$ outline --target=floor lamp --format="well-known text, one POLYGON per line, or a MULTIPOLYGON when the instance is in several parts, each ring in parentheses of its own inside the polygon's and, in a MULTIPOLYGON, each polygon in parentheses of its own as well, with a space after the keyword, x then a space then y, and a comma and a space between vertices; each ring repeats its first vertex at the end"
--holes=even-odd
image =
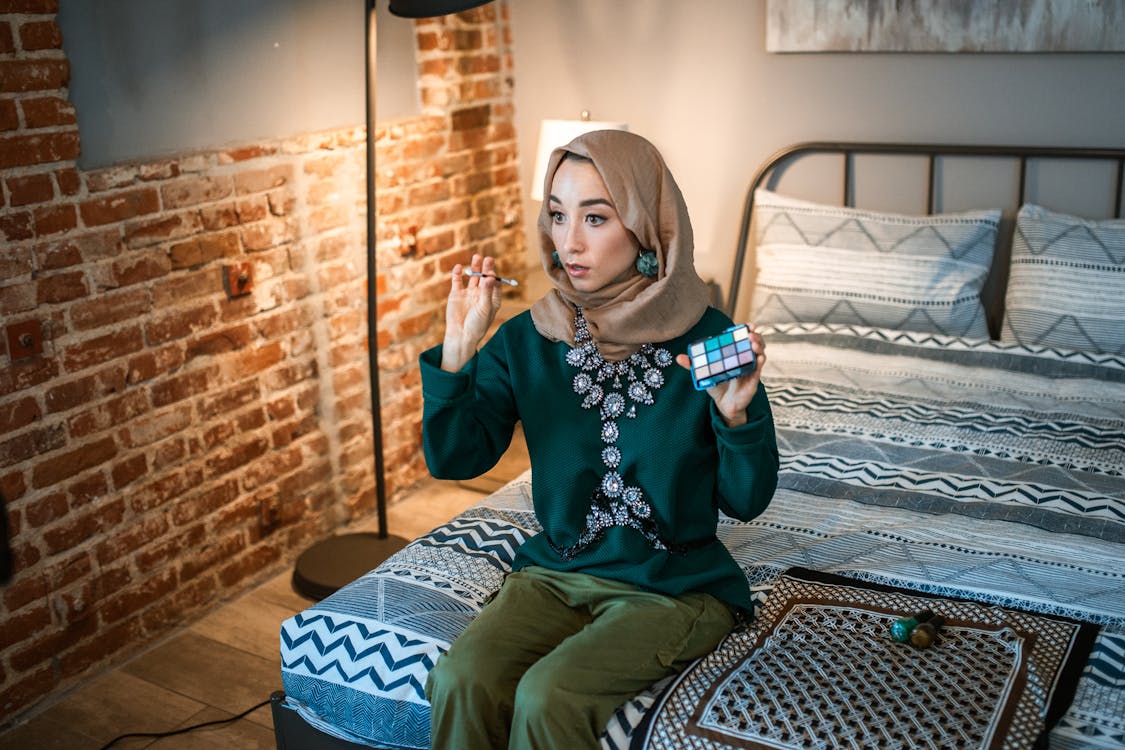
MULTIPOLYGON (((365 64, 367 244, 367 293, 368 345, 377 521, 377 532, 360 532, 336 535, 310 546, 296 560, 292 580, 293 588, 308 598, 320 600, 369 571, 408 543, 406 539, 388 534, 377 342, 377 307, 375 125, 376 50, 375 45, 376 0, 365 0, 365 64)), ((390 0, 389 10, 392 14, 406 18, 428 18, 466 10, 484 4, 491 0, 390 0)))

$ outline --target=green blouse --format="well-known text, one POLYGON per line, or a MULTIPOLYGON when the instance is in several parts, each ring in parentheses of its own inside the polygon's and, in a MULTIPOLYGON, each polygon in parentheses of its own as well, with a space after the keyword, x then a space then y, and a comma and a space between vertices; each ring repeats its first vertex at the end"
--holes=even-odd
MULTIPOLYGON (((663 367, 639 402, 626 396, 626 408, 616 419, 603 419, 604 398, 588 409, 582 406, 591 391, 574 381, 580 369, 566 360, 571 346, 542 337, 527 311, 506 322, 458 374, 440 370, 441 346, 423 352, 420 358, 424 402, 423 441, 426 464, 437 479, 473 478, 491 469, 507 449, 517 420, 521 420, 531 462, 533 506, 543 531, 527 541, 518 551, 513 568, 536 565, 558 570, 583 572, 675 596, 692 590, 708 593, 747 612, 752 605, 746 578, 725 547, 715 537, 719 511, 746 521, 765 511, 777 484, 778 454, 773 422, 765 389, 761 385, 748 408, 748 424, 735 428, 725 426, 710 396, 693 388, 689 372, 673 362, 663 367), (607 473, 634 494, 604 493, 607 473)), ((673 356, 686 351, 690 342, 721 331, 732 324, 722 312, 710 307, 690 332, 658 346, 673 356)), ((607 393, 614 388, 611 378, 602 384, 607 393)), ((627 378, 618 390, 627 395, 627 378)))

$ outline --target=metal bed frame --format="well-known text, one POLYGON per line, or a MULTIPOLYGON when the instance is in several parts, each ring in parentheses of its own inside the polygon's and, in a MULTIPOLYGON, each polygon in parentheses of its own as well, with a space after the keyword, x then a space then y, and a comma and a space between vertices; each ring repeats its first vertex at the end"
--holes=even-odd
MULTIPOLYGON (((1028 185, 1028 163, 1035 160, 1078 160, 1110 162, 1116 164, 1113 218, 1121 218, 1125 188, 1125 148, 1099 148, 868 142, 815 141, 795 144, 775 152, 755 173, 746 196, 725 309, 729 316, 735 315, 747 254, 752 246, 750 242, 755 190, 803 157, 818 154, 840 155, 843 160, 842 206, 855 207, 854 183, 855 171, 854 157, 858 155, 891 155, 928 158, 928 171, 926 193, 927 214, 934 214, 938 179, 938 160, 944 157, 1008 158, 1018 161, 1017 205, 1009 208, 1017 209, 1024 203, 1028 185)), ((993 297, 991 305, 985 303, 989 313, 989 325, 994 337, 998 334, 1009 255, 1006 247, 995 255, 989 286, 993 297)), ((1005 246, 1010 237, 1001 236, 998 241, 1005 246)))

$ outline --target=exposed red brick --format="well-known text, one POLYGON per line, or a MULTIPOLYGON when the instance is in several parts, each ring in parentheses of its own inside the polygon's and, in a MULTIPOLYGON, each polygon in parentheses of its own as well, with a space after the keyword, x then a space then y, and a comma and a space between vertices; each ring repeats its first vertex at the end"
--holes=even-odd
POLYGON ((58 670, 63 679, 71 678, 111 659, 113 654, 121 651, 130 646, 136 647, 144 642, 144 630, 139 618, 131 618, 109 628, 99 631, 97 637, 83 640, 73 647, 63 652, 58 658, 58 670))
POLYGON ((451 113, 451 122, 453 131, 459 131, 479 128, 488 126, 491 118, 489 105, 480 105, 472 107, 462 108, 451 113))
POLYGON ((125 187, 134 183, 138 177, 138 167, 133 165, 120 165, 83 173, 88 190, 93 193, 125 187))
POLYGON ((165 184, 161 188, 161 194, 166 208, 179 208, 217 201, 233 194, 234 185, 231 177, 219 177, 193 176, 165 184))
POLYGON ((112 536, 106 538, 97 544, 94 553, 99 564, 103 568, 131 555, 146 544, 165 535, 171 526, 163 514, 149 514, 117 528, 112 536))
POLYGON ((21 107, 24 114, 24 120, 26 128, 43 128, 73 125, 77 123, 77 118, 74 106, 68 101, 59 97, 52 96, 21 100, 21 107))
MULTIPOLYGON (((4 475, 0 475, 0 491, 9 503, 23 497, 26 491, 26 482, 23 472, 17 471, 4 475)), ((18 531, 18 529, 10 526, 9 532, 14 536, 18 531)))
MULTIPOLYGON (((10 131, 18 129, 20 126, 18 109, 17 111, 15 100, 10 98, 0 98, 0 131, 10 131)), ((0 28, 4 28, 1 24, 0 28)))
POLYGON ((5 54, 15 52, 15 47, 14 36, 11 25, 7 20, 0 22, 0 54, 5 54))
POLYGON ((230 203, 200 207, 199 215, 205 229, 212 231, 231 227, 237 225, 239 220, 235 206, 230 203))
POLYGON ((217 368, 209 367, 203 369, 191 371, 155 384, 151 387, 152 397, 154 406, 159 408, 205 392, 210 388, 217 372, 217 368))
POLYGON ((104 402, 69 419, 68 426, 72 438, 80 438, 126 423, 130 420, 145 413, 150 410, 146 394, 142 391, 130 390, 122 395, 104 402))
POLYGON ((62 447, 66 444, 65 430, 62 425, 54 424, 44 427, 40 427, 26 431, 21 434, 0 441, 0 467, 9 466, 62 447))
POLYGON ((206 537, 207 531, 201 523, 174 534, 170 534, 155 543, 144 545, 152 539, 147 539, 137 546, 142 547, 132 556, 140 570, 151 570, 166 566, 177 561, 182 556, 201 544, 206 537))
POLYGON ((178 581, 175 569, 167 569, 149 575, 137 585, 126 589, 119 594, 105 601, 99 608, 101 616, 105 622, 111 623, 121 619, 149 605, 173 591, 178 581))
POLYGON ((34 235, 31 212, 27 211, 22 211, 0 215, 0 233, 6 241, 13 242, 31 239, 34 235))
POLYGON ((104 496, 108 491, 108 486, 105 477, 99 472, 94 472, 78 480, 69 485, 67 489, 70 499, 70 505, 72 509, 79 508, 104 496))
POLYGON ((19 28, 21 44, 24 50, 34 50, 57 49, 62 47, 62 35, 58 24, 53 21, 44 21, 23 23, 19 28))
POLYGON ((40 278, 37 283, 37 304, 55 304, 71 301, 88 295, 88 289, 84 272, 79 271, 60 273, 40 278))
POLYGON ((244 249, 250 252, 261 251, 289 242, 294 241, 297 237, 296 225, 283 219, 272 219, 244 226, 240 234, 244 249))
POLYGON ((30 706, 54 689, 58 684, 59 679, 53 666, 47 665, 42 668, 13 677, 10 682, 6 681, 0 692, 0 714, 7 716, 14 716, 30 706))
POLYGON ((108 232, 100 231, 38 244, 34 248, 39 270, 55 270, 72 266, 85 262, 91 262, 115 256, 120 252, 118 233, 112 231, 108 232))
POLYGON ((270 190, 284 185, 292 180, 293 170, 290 165, 280 165, 271 168, 240 173, 236 175, 234 181, 236 190, 239 195, 270 190))
POLYGON ((131 358, 127 362, 127 379, 129 384, 136 384, 177 369, 184 364, 185 359, 183 349, 177 345, 163 347, 154 352, 147 352, 131 358))
POLYGON ((48 587, 44 576, 35 575, 31 576, 18 576, 8 583, 3 591, 3 604, 8 613, 13 613, 33 602, 46 599, 48 592, 48 587))
POLYGON ((221 583, 226 586, 234 586, 239 582, 264 570, 279 560, 280 556, 279 552, 275 547, 257 546, 224 567, 219 571, 218 576, 221 583))
POLYGON ((122 257, 114 261, 112 265, 112 270, 114 281, 120 287, 147 282, 167 275, 171 270, 171 261, 165 252, 157 250, 136 252, 128 256, 122 257))
POLYGON ((209 302, 188 308, 184 308, 149 322, 145 326, 145 337, 150 346, 160 345, 176 339, 183 338, 201 329, 207 328, 214 323, 218 316, 217 310, 213 304, 209 302))
POLYGON ((121 438, 124 444, 129 447, 142 447, 156 442, 176 433, 186 429, 192 424, 194 415, 192 407, 187 403, 156 414, 148 414, 132 420, 121 429, 121 438))
POLYGON ((239 200, 236 204, 236 212, 240 223, 249 223, 267 218, 270 213, 268 198, 264 195, 258 194, 246 199, 239 200))
POLYGON ((238 255, 240 251, 238 235, 233 232, 208 233, 208 234, 175 244, 170 248, 169 253, 170 262, 173 269, 190 268, 200 266, 212 260, 223 257, 232 257, 238 255))
POLYGON ((56 492, 40 496, 27 504, 24 509, 25 516, 30 526, 36 528, 45 525, 65 516, 69 510, 66 492, 56 492))
POLYGON ((117 451, 113 438, 102 438, 39 461, 34 468, 32 474, 32 486, 36 488, 47 487, 104 462, 115 456, 117 451))
POLYGON ((7 13, 20 13, 44 15, 49 14, 56 14, 59 8, 57 0, 3 0, 0 3, 0 12, 7 13))
POLYGON ((214 355, 242 349, 252 341, 254 333, 248 324, 240 324, 199 337, 190 343, 187 348, 186 354, 189 359, 194 357, 214 355))
POLYGON ((214 567, 222 561, 231 559, 247 546, 243 534, 239 533, 229 533, 223 537, 209 539, 195 550, 193 555, 182 562, 180 571, 182 580, 189 580, 214 567))
POLYGON ((35 265, 31 255, 31 247, 10 247, 0 254, 0 281, 25 277, 35 270, 35 265))
POLYGON ((224 506, 234 501, 240 494, 238 480, 230 479, 204 491, 190 495, 175 503, 170 512, 170 517, 174 526, 184 526, 213 513, 224 506))
POLYGON ((202 227, 200 215, 197 211, 189 211, 175 214, 137 220, 126 224, 124 235, 124 243, 131 248, 138 248, 164 241, 182 238, 199 232, 202 227))
POLYGON ((218 153, 218 163, 225 164, 239 162, 270 155, 277 153, 277 147, 268 145, 255 145, 225 151, 218 153))
POLYGON ((69 231, 77 227, 77 214, 74 204, 58 204, 34 208, 33 215, 35 233, 37 237, 44 237, 69 231))
POLYGON ((10 434, 42 418, 42 412, 36 399, 29 396, 25 396, 10 402, 0 404, 0 434, 10 434))
POLYGON ((21 59, 0 61, 0 91, 10 93, 57 90, 65 87, 69 81, 69 63, 64 59, 53 59, 21 59))
POLYGON ((47 413, 52 414, 65 411, 91 402, 104 396, 123 391, 125 384, 125 372, 123 367, 115 365, 98 372, 55 385, 47 390, 44 397, 47 413))
POLYGON ((101 294, 91 299, 77 302, 69 308, 70 321, 76 330, 85 330, 101 327, 140 317, 150 310, 151 305, 149 292, 145 289, 128 289, 123 291, 101 294))
POLYGON ((143 348, 143 338, 139 325, 116 331, 65 347, 63 351, 63 363, 68 371, 73 372, 110 361, 143 348))
POLYGON ((110 196, 85 201, 79 206, 83 222, 88 226, 96 226, 121 221, 145 214, 154 213, 160 209, 157 190, 147 188, 117 193, 110 196))
POLYGON ((144 181, 151 181, 166 180, 181 175, 181 169, 180 165, 177 161, 169 160, 165 161, 141 165, 138 170, 138 177, 144 181))
POLYGON ((58 372, 58 363, 53 359, 33 358, 28 360, 10 363, 7 367, 0 368, 0 397, 6 396, 17 391, 37 386, 57 376, 58 372))
POLYGON ((5 181, 10 195, 10 205, 14 207, 45 202, 54 198, 54 187, 49 172, 29 175, 8 177, 5 181))
POLYGON ((55 176, 60 191, 63 195, 70 196, 76 195, 81 190, 81 177, 77 169, 73 168, 66 168, 55 171, 55 176))
POLYGON ((73 160, 79 156, 79 143, 77 131, 53 132, 11 136, 0 139, 0 169, 73 160))

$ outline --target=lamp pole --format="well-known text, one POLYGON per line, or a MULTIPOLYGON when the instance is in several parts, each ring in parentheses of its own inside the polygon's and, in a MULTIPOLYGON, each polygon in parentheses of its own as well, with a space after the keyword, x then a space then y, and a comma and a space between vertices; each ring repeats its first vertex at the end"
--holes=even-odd
POLYGON ((364 30, 365 70, 366 176, 367 335, 375 491, 376 495, 377 529, 375 533, 361 532, 334 535, 309 547, 296 559, 291 584, 302 595, 315 600, 320 600, 371 570, 392 554, 405 546, 406 539, 388 534, 386 489, 378 358, 377 305, 376 198, 375 142, 376 138, 376 97, 375 92, 376 70, 376 0, 365 0, 364 30))

